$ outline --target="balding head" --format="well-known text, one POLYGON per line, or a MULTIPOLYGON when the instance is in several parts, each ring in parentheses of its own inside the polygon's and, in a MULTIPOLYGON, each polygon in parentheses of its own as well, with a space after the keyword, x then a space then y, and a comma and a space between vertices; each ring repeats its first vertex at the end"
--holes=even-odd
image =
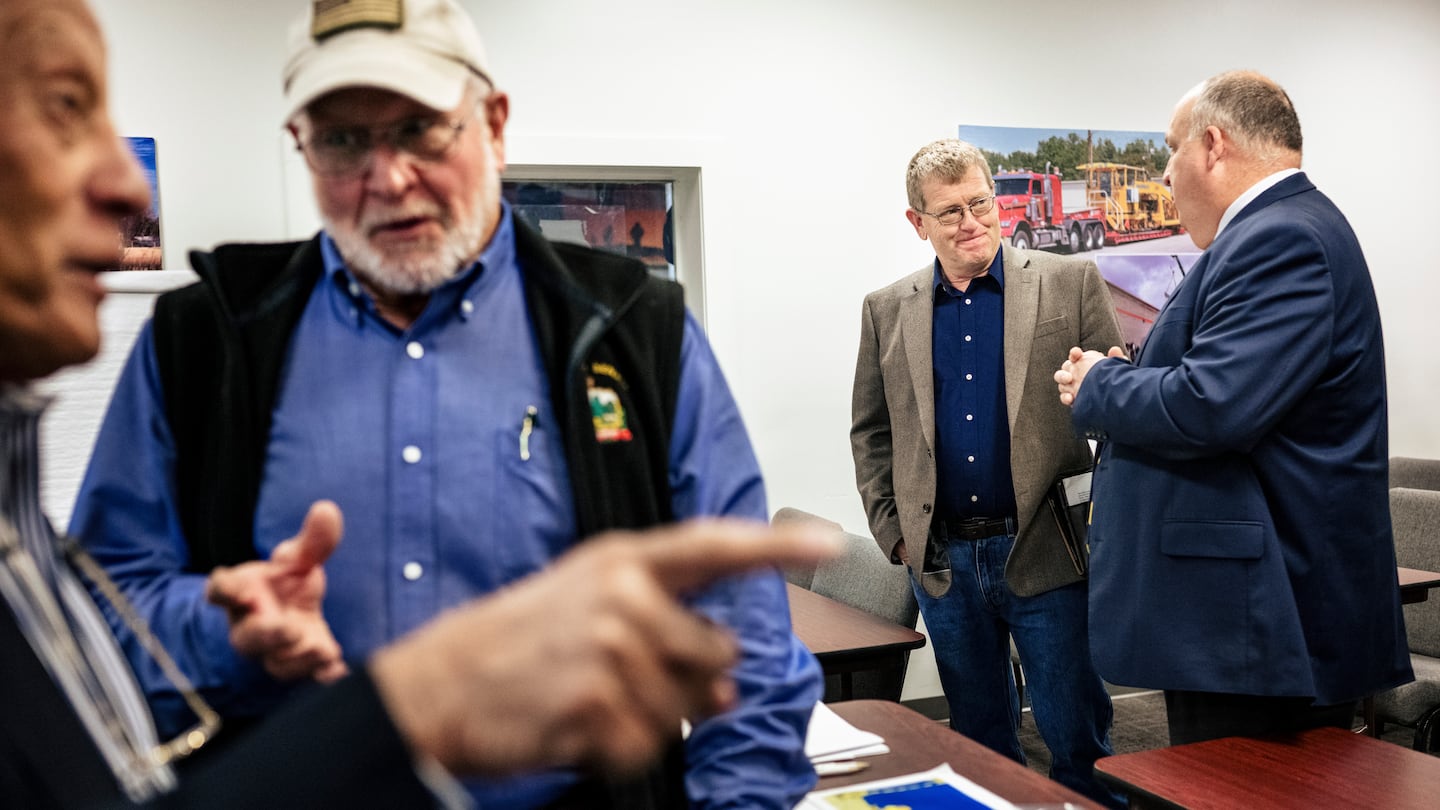
POLYGON ((1252 71, 1237 70, 1218 74, 1192 89, 1182 100, 1182 104, 1194 100, 1189 110, 1187 137, 1196 139, 1209 127, 1214 126, 1223 131, 1245 159, 1256 163, 1269 172, 1300 166, 1303 142, 1299 120, 1291 100, 1282 88, 1271 79, 1252 71))
POLYGON ((1163 177, 1172 190, 1182 221, 1197 247, 1206 249, 1218 233, 1220 223, 1229 207, 1256 183, 1281 170, 1300 168, 1302 142, 1299 122, 1290 99, 1277 83, 1253 71, 1231 71, 1212 77, 1186 93, 1177 104, 1166 134, 1166 142, 1172 152, 1163 177))

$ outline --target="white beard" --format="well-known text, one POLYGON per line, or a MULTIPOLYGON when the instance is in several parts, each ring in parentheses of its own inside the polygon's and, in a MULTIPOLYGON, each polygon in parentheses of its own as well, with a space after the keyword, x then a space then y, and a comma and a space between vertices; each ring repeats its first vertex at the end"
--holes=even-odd
MULTIPOLYGON (((466 269, 478 256, 498 214, 498 207, 492 212, 485 207, 486 191, 480 188, 474 196, 471 209, 476 215, 455 225, 434 203, 410 206, 404 209, 383 211, 369 217, 356 228, 338 226, 330 217, 322 217, 325 228, 351 271, 378 290, 395 295, 413 295, 429 293, 466 269), (373 223, 395 220, 412 216, 438 216, 444 229, 443 237, 417 244, 410 250, 389 252, 376 249, 365 236, 373 223)), ((499 179, 497 174, 494 192, 488 199, 499 202, 499 179)))

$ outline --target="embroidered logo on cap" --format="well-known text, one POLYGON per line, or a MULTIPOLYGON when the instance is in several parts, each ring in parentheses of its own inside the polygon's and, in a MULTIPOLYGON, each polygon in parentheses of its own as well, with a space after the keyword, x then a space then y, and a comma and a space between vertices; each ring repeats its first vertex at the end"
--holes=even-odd
POLYGON ((364 27, 373 27, 393 30, 401 28, 404 22, 403 0, 313 0, 311 36, 317 41, 347 30, 364 27))
POLYGON ((587 376, 587 392, 596 439, 601 443, 629 442, 634 436, 628 426, 626 413, 616 389, 625 387, 623 379, 615 367, 607 363, 594 363, 591 367, 591 374, 587 376), (609 387, 596 382, 597 377, 608 378, 616 387, 609 387))

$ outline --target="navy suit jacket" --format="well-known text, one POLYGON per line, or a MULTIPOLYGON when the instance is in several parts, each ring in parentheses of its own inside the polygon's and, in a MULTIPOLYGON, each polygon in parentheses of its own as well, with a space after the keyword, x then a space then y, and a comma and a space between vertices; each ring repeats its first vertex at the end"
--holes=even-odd
POLYGON ((1092 488, 1090 644, 1099 672, 1110 682, 1155 688, 1272 696, 1311 696, 1321 705, 1343 703, 1411 680, 1396 574, 1387 489, 1388 452, 1384 357, 1377 303, 1359 242, 1340 211, 1302 173, 1285 178, 1246 206, 1215 239, 1161 311, 1134 365, 1111 359, 1095 364, 1082 384, 1073 412, 1076 428, 1104 441, 1092 488))

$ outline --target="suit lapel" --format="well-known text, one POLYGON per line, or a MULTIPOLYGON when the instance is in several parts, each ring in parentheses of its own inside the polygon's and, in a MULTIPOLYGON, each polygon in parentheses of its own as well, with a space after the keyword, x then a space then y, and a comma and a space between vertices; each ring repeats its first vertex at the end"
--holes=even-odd
POLYGON ((913 382, 921 430, 928 447, 935 447, 935 423, 932 339, 933 293, 931 286, 934 271, 933 265, 912 276, 912 289, 900 303, 900 327, 911 378, 913 382))
POLYGON ((1002 255, 1004 282, 1003 300, 1004 312, 1004 347, 1005 389, 1009 427, 1013 433, 1021 404, 1038 311, 1039 283, 1038 274, 1027 257, 1007 244, 1002 244, 1002 255))

